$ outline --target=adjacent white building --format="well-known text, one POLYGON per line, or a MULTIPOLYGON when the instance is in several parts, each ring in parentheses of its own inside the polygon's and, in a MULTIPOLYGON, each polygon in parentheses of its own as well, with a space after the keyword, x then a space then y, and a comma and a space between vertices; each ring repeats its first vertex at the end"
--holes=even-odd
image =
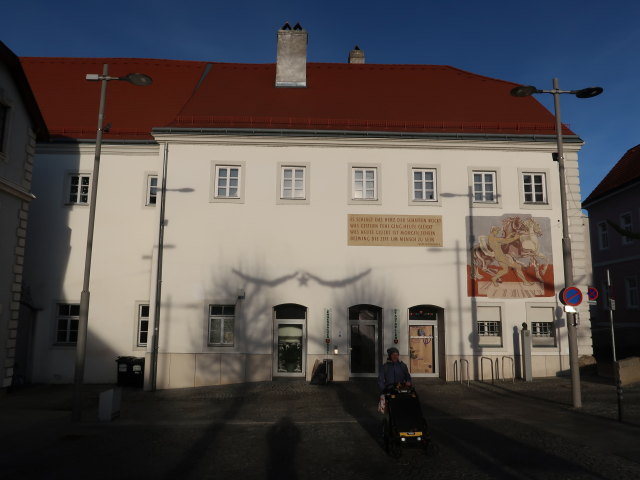
POLYGON ((23 379, 21 373, 27 359, 16 354, 19 342, 28 337, 28 326, 18 325, 22 296, 23 269, 29 209, 34 196, 31 192, 31 184, 36 140, 47 140, 47 130, 19 60, 7 46, 0 42, 0 389, 11 386, 15 382, 20 383, 23 379))
MULTIPOLYGON (((316 359, 332 358, 335 380, 375 375, 388 347, 396 345, 414 376, 435 376, 452 381, 468 368, 472 378, 490 377, 491 366, 507 377, 520 366, 520 330, 525 322, 533 334, 533 375, 552 376, 569 369, 565 320, 556 295, 562 284, 561 217, 553 116, 533 98, 517 99, 508 94, 514 84, 443 66, 366 64, 361 50, 346 64, 306 63, 307 31, 283 27, 278 33, 278 64, 260 65, 125 59, 22 58, 54 138, 38 145, 33 189, 38 197, 30 226, 25 281, 38 308, 34 321, 31 381, 66 382, 72 381, 94 149, 92 126, 97 112, 98 86, 84 81, 84 73, 98 73, 105 62, 115 77, 138 71, 154 77, 153 86, 142 88, 110 82, 105 122, 112 124, 103 144, 93 254, 86 381, 115 382, 117 356, 146 357, 146 381, 152 376, 154 325, 158 325, 157 388, 172 388, 267 380, 280 376, 310 378, 316 359), (57 89, 38 79, 63 76, 57 89)), ((578 152, 583 142, 566 128, 565 135, 575 279, 586 289, 587 250, 579 201, 578 152)), ((580 355, 591 355, 588 311, 584 309, 579 330, 580 355)))

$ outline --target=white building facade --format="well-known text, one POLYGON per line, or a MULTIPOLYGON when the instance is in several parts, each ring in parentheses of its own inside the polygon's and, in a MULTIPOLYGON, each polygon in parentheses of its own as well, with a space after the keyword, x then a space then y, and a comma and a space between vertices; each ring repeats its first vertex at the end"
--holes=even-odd
MULTIPOLYGON (((208 84, 236 69, 253 69, 256 84, 275 66, 213 65, 172 122, 150 124, 151 138, 107 139, 102 149, 91 279, 91 297, 85 378, 89 382, 115 382, 117 356, 145 357, 147 386, 156 368, 156 388, 175 388, 270 380, 279 376, 310 379, 317 360, 332 359, 334 381, 376 375, 389 347, 396 346, 413 375, 446 379, 508 377, 521 370, 520 333, 524 323, 533 334, 533 376, 553 376, 569 370, 566 321, 556 295, 562 286, 561 210, 552 116, 531 98, 521 115, 525 121, 532 110, 547 127, 539 133, 530 125, 479 132, 472 117, 462 126, 410 129, 393 119, 383 127, 369 118, 346 123, 340 110, 324 129, 298 116, 288 120, 258 112, 249 120, 241 100, 235 101, 239 116, 231 120, 224 111, 207 111, 217 84, 208 84)), ((79 139, 39 144, 33 189, 40 201, 34 205, 25 280, 38 307, 30 379, 37 382, 72 382, 86 235, 94 144, 79 139)), ((578 153, 582 141, 568 131, 566 149, 575 278, 586 291, 588 249, 579 202, 578 153)), ((308 64, 309 84, 292 87, 270 85, 275 103, 293 95, 303 106, 332 71, 358 67, 357 75, 375 75, 368 65, 308 64)), ((591 355, 588 313, 585 308, 579 330, 580 355, 591 355)), ((491 80, 509 103, 510 83, 491 80)), ((390 75, 414 75, 397 66, 380 68, 390 75)), ((251 106, 270 101, 257 95, 251 106)), ((330 111, 333 106, 318 104, 312 108, 330 111)))
POLYGON ((33 197, 31 185, 36 140, 47 140, 47 130, 19 61, 10 49, 0 41, 0 390, 22 382, 21 370, 24 366, 25 359, 16 353, 19 349, 20 333, 27 338, 29 325, 20 325, 19 320, 22 297, 23 270, 29 210, 33 197))

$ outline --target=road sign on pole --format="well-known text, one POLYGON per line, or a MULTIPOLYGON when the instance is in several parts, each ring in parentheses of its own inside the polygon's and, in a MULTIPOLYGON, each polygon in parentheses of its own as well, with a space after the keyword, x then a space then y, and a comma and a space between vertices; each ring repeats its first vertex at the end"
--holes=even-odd
POLYGON ((571 286, 564 289, 560 291, 559 297, 560 301, 565 305, 576 307, 582 303, 583 297, 581 290, 575 286, 571 286))

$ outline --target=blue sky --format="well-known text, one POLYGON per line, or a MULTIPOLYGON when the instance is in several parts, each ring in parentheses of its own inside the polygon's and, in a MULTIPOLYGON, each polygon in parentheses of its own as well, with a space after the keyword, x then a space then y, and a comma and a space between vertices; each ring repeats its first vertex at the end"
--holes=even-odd
MULTIPOLYGON (((308 60, 312 62, 345 62, 350 49, 357 44, 365 51, 367 63, 405 63, 449 65, 490 77, 550 89, 553 76, 559 78, 561 89, 571 90, 601 85, 605 90, 601 96, 583 100, 567 95, 561 96, 562 118, 586 143, 580 155, 582 198, 586 197, 626 151, 640 142, 640 102, 638 48, 640 44, 640 2, 629 0, 603 2, 565 0, 526 2, 494 0, 349 1, 255 0, 217 1, 188 0, 174 1, 21 0, 2 6, 3 26, 0 39, 19 56, 130 57, 257 63, 273 63, 276 54, 275 32, 285 21, 298 22, 309 32, 308 60)), ((539 100, 552 110, 552 95, 539 95, 539 100)))

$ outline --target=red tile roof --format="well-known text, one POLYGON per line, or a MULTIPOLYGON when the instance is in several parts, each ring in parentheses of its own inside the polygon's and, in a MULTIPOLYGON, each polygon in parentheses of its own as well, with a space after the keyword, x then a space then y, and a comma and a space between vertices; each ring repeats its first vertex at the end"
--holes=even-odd
MULTIPOLYGON (((109 82, 105 122, 114 125, 104 139, 151 139, 149 133, 153 127, 187 128, 246 128, 369 131, 525 135, 554 135, 555 129, 554 116, 534 98, 514 98, 508 93, 516 84, 477 75, 447 66, 308 63, 306 88, 275 88, 275 64, 239 64, 139 59, 21 58, 52 135, 76 138, 95 138, 99 92, 98 83, 85 81, 86 73, 102 73, 102 63, 110 64, 110 76, 121 76, 135 72, 145 73, 153 77, 153 86, 137 87, 120 82, 109 82)), ((564 134, 573 135, 565 126, 564 134)))
POLYGON ((112 123, 111 131, 104 135, 105 140, 110 139, 144 140, 152 139, 150 132, 152 128, 170 123, 192 93, 207 63, 201 62, 134 59, 100 58, 45 58, 23 57, 21 62, 31 84, 52 136, 79 139, 93 139, 96 135, 100 94, 100 82, 85 81, 85 74, 102 74, 104 63, 109 64, 109 76, 124 76, 130 73, 144 73, 152 77, 153 84, 145 87, 135 86, 125 82, 112 81, 108 83, 105 113, 105 124, 112 123))
POLYGON ((585 200, 582 206, 586 208, 591 203, 603 196, 614 191, 619 188, 640 180, 640 145, 637 145, 626 152, 616 164, 585 200))

